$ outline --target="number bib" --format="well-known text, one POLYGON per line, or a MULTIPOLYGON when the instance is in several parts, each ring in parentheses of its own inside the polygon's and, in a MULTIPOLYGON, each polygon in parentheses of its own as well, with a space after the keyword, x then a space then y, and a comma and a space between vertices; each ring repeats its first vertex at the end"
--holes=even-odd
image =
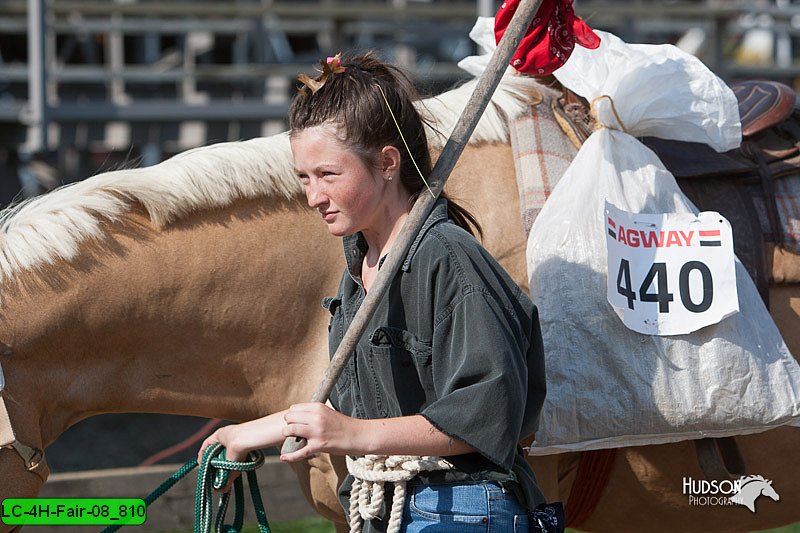
POLYGON ((635 214, 623 211, 606 201, 605 205, 608 258, 607 299, 628 328, 643 334, 656 335, 674 335, 687 334, 717 322, 739 311, 731 225, 717 212, 704 212, 697 215, 687 214, 635 214))

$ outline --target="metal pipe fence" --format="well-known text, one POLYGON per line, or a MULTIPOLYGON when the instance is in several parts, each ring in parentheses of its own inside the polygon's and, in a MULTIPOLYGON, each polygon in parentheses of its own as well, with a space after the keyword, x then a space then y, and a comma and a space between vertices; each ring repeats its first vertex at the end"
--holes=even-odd
MULTIPOLYGON (((0 124, 7 126, 0 140, 0 148, 30 155, 68 150, 91 151, 129 150, 129 143, 140 145, 146 163, 153 163, 167 153, 201 144, 281 131, 298 71, 310 72, 317 59, 343 49, 373 48, 408 71, 413 79, 433 93, 468 76, 455 66, 458 59, 476 52, 467 35, 478 13, 492 14, 500 1, 484 0, 382 0, 349 2, 330 0, 157 1, 153 0, 0 0, 0 124)), ((693 35, 697 55, 723 78, 766 77, 793 83, 800 75, 800 5, 784 0, 765 1, 683 0, 668 3, 656 0, 575 0, 576 11, 594 27, 610 30, 629 42, 675 42, 693 35), (743 42, 753 35, 770 41, 770 56, 754 63, 736 55, 743 42)))

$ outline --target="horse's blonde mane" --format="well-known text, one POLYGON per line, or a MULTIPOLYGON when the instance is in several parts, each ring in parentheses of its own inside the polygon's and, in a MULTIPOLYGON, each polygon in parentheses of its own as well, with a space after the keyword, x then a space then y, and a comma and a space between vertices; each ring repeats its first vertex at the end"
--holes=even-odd
MULTIPOLYGON (((162 227, 195 211, 228 206, 237 199, 279 195, 292 199, 303 192, 294 174, 288 135, 282 134, 246 141, 222 143, 189 150, 151 167, 112 171, 63 187, 0 212, 0 278, 10 278, 17 272, 51 263, 58 259, 71 260, 77 255, 81 241, 102 237, 104 231, 102 222, 119 220, 136 202, 143 207, 156 227, 162 227)), ((507 75, 493 97, 469 143, 508 141, 508 121, 538 99, 538 84, 530 79, 507 75)), ((475 85, 474 80, 458 88, 420 102, 419 109, 434 127, 428 133, 431 146, 440 149, 451 132, 475 85)))

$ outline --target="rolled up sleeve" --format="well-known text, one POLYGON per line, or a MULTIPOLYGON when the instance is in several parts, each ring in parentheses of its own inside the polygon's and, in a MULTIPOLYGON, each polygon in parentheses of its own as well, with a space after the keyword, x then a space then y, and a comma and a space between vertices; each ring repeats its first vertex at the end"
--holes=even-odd
POLYGON ((420 412, 430 423, 445 434, 463 441, 503 469, 511 470, 518 441, 535 430, 544 395, 544 372, 538 321, 535 310, 532 317, 521 317, 522 321, 510 310, 500 305, 488 292, 477 289, 460 296, 451 306, 451 310, 434 324, 432 373, 437 398, 420 412))

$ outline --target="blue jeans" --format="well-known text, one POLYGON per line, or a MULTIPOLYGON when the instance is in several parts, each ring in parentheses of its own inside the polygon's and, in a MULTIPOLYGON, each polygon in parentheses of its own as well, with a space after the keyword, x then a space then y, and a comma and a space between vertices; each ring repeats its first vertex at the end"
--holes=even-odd
POLYGON ((423 532, 427 533, 448 532, 470 533, 474 532, 491 533, 527 532, 529 528, 529 518, 525 508, 521 504, 513 492, 505 490, 499 483, 490 481, 483 482, 428 485, 409 483, 404 510, 402 532, 407 533, 423 532))

